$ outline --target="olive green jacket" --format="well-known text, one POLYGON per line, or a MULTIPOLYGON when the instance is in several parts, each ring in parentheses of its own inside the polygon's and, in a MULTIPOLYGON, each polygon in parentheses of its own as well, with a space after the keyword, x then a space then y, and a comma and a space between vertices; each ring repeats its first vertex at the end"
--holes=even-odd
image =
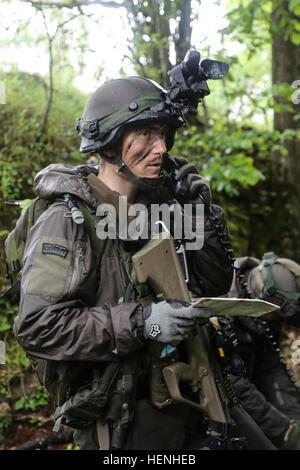
MULTIPOLYGON (((144 348, 142 308, 140 301, 125 303, 117 303, 123 296, 129 280, 121 261, 118 249, 118 240, 107 240, 100 264, 97 267, 90 239, 83 225, 76 225, 68 215, 66 203, 61 199, 52 204, 40 217, 29 233, 25 249, 21 288, 20 315, 18 334, 19 342, 30 355, 39 358, 60 361, 102 361, 119 360, 144 348)), ((53 164, 40 172, 35 179, 35 191, 42 198, 57 198, 67 193, 73 194, 85 202, 92 212, 96 213, 97 207, 104 201, 99 201, 99 191, 95 192, 95 184, 106 201, 115 200, 116 194, 108 189, 96 176, 99 167, 84 166, 74 167, 53 164)), ((205 223, 205 239, 203 248, 188 256, 190 275, 189 288, 198 295, 217 296, 227 293, 232 281, 232 267, 226 256, 222 245, 207 217, 205 223)), ((218 206, 212 206, 212 212, 227 232, 223 211, 218 206)))

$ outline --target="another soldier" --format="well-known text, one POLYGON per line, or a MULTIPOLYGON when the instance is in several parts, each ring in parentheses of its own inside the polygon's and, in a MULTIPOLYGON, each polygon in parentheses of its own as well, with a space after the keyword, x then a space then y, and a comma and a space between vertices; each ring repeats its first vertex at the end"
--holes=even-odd
POLYGON ((265 254, 261 261, 252 257, 240 258, 236 260, 236 274, 228 297, 245 297, 262 299, 278 305, 278 310, 267 315, 262 319, 255 319, 248 317, 236 317, 234 321, 236 330, 238 334, 239 348, 247 368, 247 377, 232 377, 237 395, 243 406, 273 443, 280 449, 300 449, 300 401, 299 388, 291 372, 287 367, 286 362, 280 348, 280 343, 283 337, 284 325, 290 325, 296 328, 300 327, 300 266, 292 260, 279 257, 272 252, 265 254))

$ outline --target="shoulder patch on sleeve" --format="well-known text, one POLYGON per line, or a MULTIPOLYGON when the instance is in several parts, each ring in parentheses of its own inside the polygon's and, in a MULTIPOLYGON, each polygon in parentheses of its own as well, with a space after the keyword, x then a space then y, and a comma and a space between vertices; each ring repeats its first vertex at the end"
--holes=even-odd
POLYGON ((47 243, 43 243, 42 248, 42 252, 43 254, 47 254, 59 256, 65 259, 69 251, 68 248, 65 247, 57 244, 47 243))
POLYGON ((41 237, 36 245, 29 261, 27 261, 26 280, 22 279, 23 289, 26 294, 45 296, 49 296, 59 298, 63 296, 67 285, 69 281, 69 273, 72 257, 72 242, 59 237, 41 237))

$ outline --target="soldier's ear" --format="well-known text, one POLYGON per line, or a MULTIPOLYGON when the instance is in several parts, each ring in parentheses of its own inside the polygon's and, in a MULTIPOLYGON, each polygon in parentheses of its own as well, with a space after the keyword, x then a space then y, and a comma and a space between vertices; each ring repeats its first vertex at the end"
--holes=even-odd
POLYGON ((112 158, 116 156, 116 152, 115 148, 112 148, 108 147, 102 150, 102 154, 103 154, 108 158, 112 158))

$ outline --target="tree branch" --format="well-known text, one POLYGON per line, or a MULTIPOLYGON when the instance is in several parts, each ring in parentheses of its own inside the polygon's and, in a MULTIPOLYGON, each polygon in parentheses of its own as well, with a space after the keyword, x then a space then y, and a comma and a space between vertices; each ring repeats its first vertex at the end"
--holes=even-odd
POLYGON ((43 118, 41 127, 43 131, 45 127, 47 122, 50 109, 52 101, 53 93, 53 58, 52 43, 57 31, 53 37, 50 36, 44 11, 42 7, 40 1, 40 11, 41 11, 46 32, 48 41, 49 59, 49 94, 46 109, 43 118))
POLYGON ((51 37, 48 27, 47 22, 41 0, 39 3, 39 10, 41 11, 48 42, 49 60, 49 92, 46 109, 42 120, 41 129, 44 130, 46 126, 51 106, 53 98, 54 87, 53 82, 53 42, 55 38, 58 33, 59 29, 71 21, 80 16, 77 14, 72 16, 66 20, 61 23, 57 25, 55 33, 51 37))
POLYGON ((56 30, 51 39, 54 40, 60 28, 61 28, 68 23, 81 16, 81 14, 76 14, 61 23, 58 24, 56 30))
POLYGON ((44 449, 48 447, 48 445, 59 445, 68 443, 73 442, 73 430, 68 429, 60 433, 53 433, 46 435, 40 437, 26 442, 19 446, 14 449, 16 450, 25 450, 44 449))
POLYGON ((94 5, 99 5, 110 8, 118 8, 126 6, 124 3, 119 3, 114 1, 94 0, 74 0, 68 3, 63 3, 52 1, 47 1, 41 2, 33 0, 24 0, 24 2, 29 3, 38 8, 42 7, 61 8, 66 8, 70 9, 78 7, 94 5))

